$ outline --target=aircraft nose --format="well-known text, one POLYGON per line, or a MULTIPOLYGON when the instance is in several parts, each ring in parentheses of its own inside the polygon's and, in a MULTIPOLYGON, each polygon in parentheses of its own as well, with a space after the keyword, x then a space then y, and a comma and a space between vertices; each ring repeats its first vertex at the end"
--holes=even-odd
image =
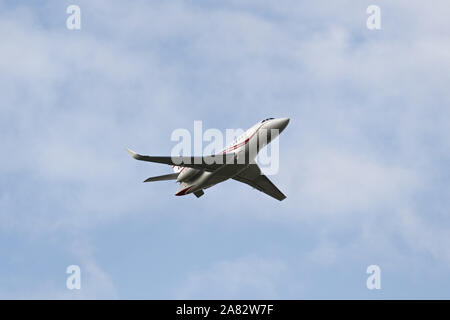
POLYGON ((290 120, 289 118, 279 118, 277 119, 276 120, 276 126, 280 131, 280 132, 284 130, 287 126, 290 120))

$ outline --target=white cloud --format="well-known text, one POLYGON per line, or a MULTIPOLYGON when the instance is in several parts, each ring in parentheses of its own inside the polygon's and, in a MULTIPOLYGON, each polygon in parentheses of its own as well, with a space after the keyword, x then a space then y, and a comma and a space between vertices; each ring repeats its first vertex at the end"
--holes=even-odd
POLYGON ((415 172, 402 167, 383 164, 378 160, 364 156, 360 156, 354 153, 345 153, 330 148, 317 151, 309 149, 307 154, 299 162, 297 169, 296 180, 292 186, 291 192, 302 195, 303 203, 302 207, 316 214, 326 213, 330 215, 338 214, 341 219, 347 214, 354 214, 368 210, 382 210, 387 207, 392 208, 409 199, 418 186, 419 180, 415 172))
MULTIPOLYGON (((439 263, 449 264, 447 228, 450 224, 447 217, 449 189, 447 179, 450 139, 448 95, 450 48, 446 31, 450 26, 448 1, 439 1, 432 7, 417 1, 379 2, 382 9, 382 31, 370 32, 365 27, 366 5, 349 1, 274 4, 269 1, 233 1, 215 6, 180 2, 165 3, 141 1, 124 6, 118 1, 82 1, 83 29, 76 34, 65 29, 65 9, 59 28, 55 21, 58 9, 48 4, 50 26, 44 26, 42 17, 32 8, 3 10, 0 22, 1 47, 0 54, 0 132, 4 154, 0 160, 0 172, 4 178, 0 196, 0 225, 3 230, 18 230, 41 234, 77 229, 92 230, 99 226, 144 213, 163 216, 169 210, 178 210, 181 203, 191 210, 193 219, 220 219, 274 223, 302 231, 310 230, 314 244, 309 253, 309 262, 328 265, 337 264, 357 252, 366 258, 368 249, 387 261, 403 255, 412 260, 396 242, 399 237, 412 252, 430 254, 439 263), (291 123, 280 139, 281 165, 279 175, 270 177, 289 198, 280 204, 243 185, 228 183, 209 191, 202 199, 184 202, 172 198, 174 185, 161 184, 156 187, 139 183, 158 169, 153 166, 133 162, 124 151, 126 145, 149 153, 170 153, 170 130, 191 125, 194 119, 208 120, 206 125, 242 127, 270 115, 291 116, 291 123), (216 209, 225 197, 228 205, 216 209), (242 195, 255 201, 242 201, 242 195)), ((200 296, 204 278, 212 284, 205 288, 215 295, 239 296, 247 290, 260 290, 268 295, 276 294, 276 276, 283 267, 277 262, 250 258, 214 264, 202 275, 194 273, 180 292, 189 296, 200 296), (237 275, 228 274, 227 268, 235 270, 237 275), (229 280, 225 284, 216 273, 229 280)), ((111 289, 107 276, 94 264, 86 264, 111 289)))
POLYGON ((178 288, 174 294, 176 299, 213 299, 217 298, 226 299, 255 299, 257 295, 260 298, 276 298, 281 294, 280 290, 277 286, 277 282, 281 277, 286 268, 285 264, 279 260, 264 259, 254 256, 250 256, 230 261, 222 261, 214 263, 211 267, 205 270, 201 270, 189 275, 188 279, 178 288))

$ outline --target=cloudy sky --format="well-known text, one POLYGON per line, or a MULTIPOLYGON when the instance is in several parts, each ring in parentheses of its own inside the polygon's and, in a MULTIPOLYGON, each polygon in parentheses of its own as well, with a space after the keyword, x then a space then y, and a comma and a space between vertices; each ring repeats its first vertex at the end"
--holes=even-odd
POLYGON ((427 6, 423 1, 251 1, 247 0, 215 1, 16 1, 0 0, 0 298, 138 298, 292 298, 450 298, 450 27, 450 2, 442 0, 427 6), (291 122, 280 138, 280 171, 269 178, 288 196, 282 203, 233 180, 209 189, 202 198, 173 196, 177 188, 175 182, 141 183, 149 176, 172 172, 168 166, 136 162, 125 151, 126 146, 145 154, 168 155, 175 144, 169 139, 175 128, 193 129, 194 120, 202 120, 204 129, 247 128, 266 117, 291 117, 291 122), (66 7, 72 3, 81 7, 81 30, 66 29, 66 7), (373 3, 381 7, 381 30, 366 29, 366 8, 373 3), (73 264, 81 266, 81 290, 66 289, 66 267, 73 264), (381 267, 381 290, 366 289, 366 267, 375 264, 381 267))

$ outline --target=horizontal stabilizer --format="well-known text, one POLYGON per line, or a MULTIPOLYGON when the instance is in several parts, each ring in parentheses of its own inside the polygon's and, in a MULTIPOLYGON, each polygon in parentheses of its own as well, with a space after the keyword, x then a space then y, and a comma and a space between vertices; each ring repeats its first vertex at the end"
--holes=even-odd
POLYGON ((171 173, 173 174, 168 174, 159 176, 151 177, 145 180, 144 182, 164 181, 171 180, 176 180, 179 174, 180 173, 171 173))

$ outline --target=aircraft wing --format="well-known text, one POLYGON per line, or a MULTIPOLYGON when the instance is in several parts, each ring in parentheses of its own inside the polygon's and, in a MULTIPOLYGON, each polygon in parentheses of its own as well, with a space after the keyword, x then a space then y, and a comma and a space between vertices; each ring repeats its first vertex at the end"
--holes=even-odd
POLYGON ((141 155, 136 153, 131 150, 127 149, 128 153, 135 159, 138 160, 151 162, 164 164, 176 166, 188 167, 201 170, 212 172, 223 166, 225 164, 233 164, 234 156, 230 154, 228 155, 220 155, 197 157, 193 156, 187 157, 178 156, 174 157, 168 156, 151 156, 141 155))
POLYGON ((241 172, 237 175, 233 177, 233 179, 243 183, 247 184, 260 191, 280 201, 284 200, 287 197, 264 175, 262 174, 257 164, 251 164, 248 168, 241 172))

